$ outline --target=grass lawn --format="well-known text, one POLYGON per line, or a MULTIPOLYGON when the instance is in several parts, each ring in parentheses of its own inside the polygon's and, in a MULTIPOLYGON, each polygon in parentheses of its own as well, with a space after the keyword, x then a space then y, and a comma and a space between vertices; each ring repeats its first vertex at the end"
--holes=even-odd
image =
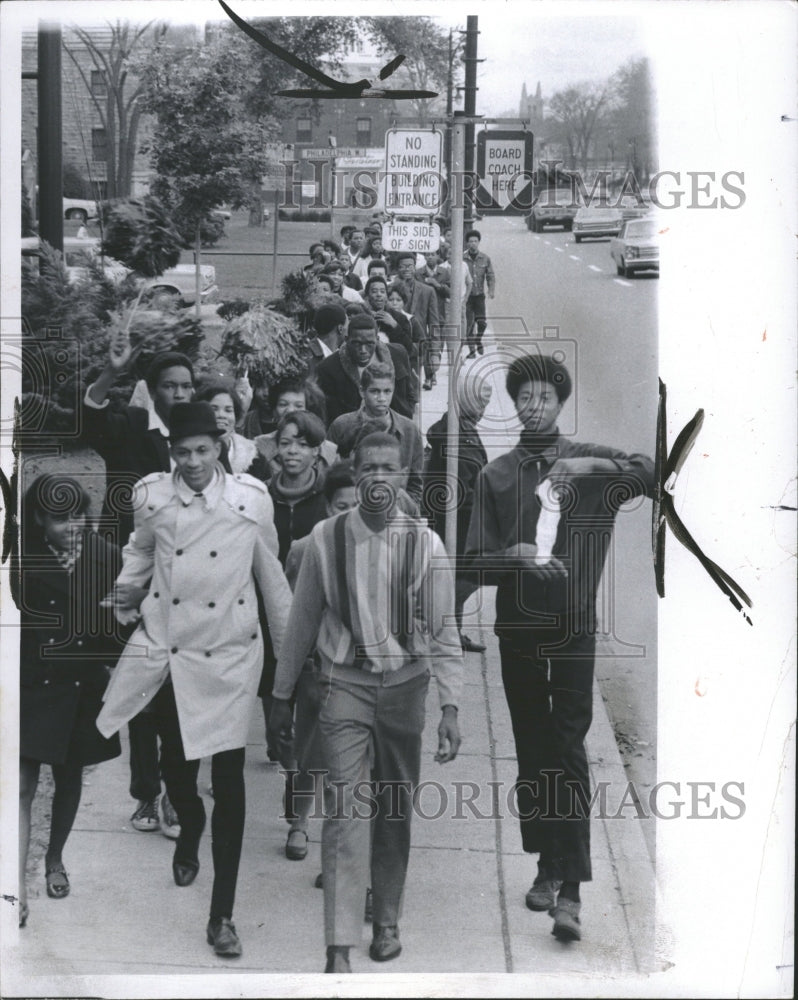
MULTIPOLYGON (((273 275, 273 259, 275 216, 274 207, 269 205, 271 217, 262 228, 248 227, 248 210, 235 211, 225 225, 225 234, 214 247, 202 249, 202 262, 215 266, 220 302, 237 298, 250 299, 261 296, 269 297, 279 292, 280 281, 288 273, 309 263, 308 251, 311 244, 331 237, 331 222, 297 222, 277 221, 278 239, 276 275, 273 275)), ((370 213, 342 209, 335 212, 335 237, 338 241, 340 226, 351 223, 366 225, 370 220, 370 213)), ((79 224, 66 221, 64 235, 74 235, 79 224)), ((193 263, 193 251, 185 250, 181 257, 181 263, 193 263)), ((90 234, 99 237, 99 230, 95 222, 88 226, 90 234)))

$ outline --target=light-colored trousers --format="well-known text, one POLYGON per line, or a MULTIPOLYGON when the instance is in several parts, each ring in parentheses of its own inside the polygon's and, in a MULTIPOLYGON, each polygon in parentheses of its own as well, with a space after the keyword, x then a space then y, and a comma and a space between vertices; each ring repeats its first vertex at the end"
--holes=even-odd
POLYGON ((331 784, 329 803, 332 807, 324 820, 322 838, 325 935, 327 945, 358 945, 362 937, 363 904, 369 876, 369 852, 371 831, 371 885, 373 893, 373 922, 380 925, 398 924, 409 857, 413 791, 419 782, 421 745, 429 674, 423 674, 396 686, 358 684, 332 679, 322 684, 320 723, 324 757, 331 784))

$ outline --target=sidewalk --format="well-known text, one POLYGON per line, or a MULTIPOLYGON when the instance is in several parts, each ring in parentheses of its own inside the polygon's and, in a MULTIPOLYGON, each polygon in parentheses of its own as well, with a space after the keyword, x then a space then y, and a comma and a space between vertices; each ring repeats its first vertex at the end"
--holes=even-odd
MULTIPOLYGON (((419 801, 425 817, 416 816, 401 932, 404 950, 398 959, 380 966, 367 957, 370 927, 363 926, 363 947, 352 951, 352 970, 370 977, 315 978, 324 966, 322 892, 312 886, 320 867, 321 820, 311 820, 309 854, 301 864, 284 858, 287 824, 279 817, 283 781, 276 766, 267 764, 261 715, 254 717, 247 752, 247 820, 234 919, 245 950, 240 960, 219 960, 204 940, 212 870, 209 827, 200 848, 201 873, 192 887, 177 889, 170 874, 173 843, 158 833, 144 834, 131 830, 126 739, 122 757, 86 772, 83 801, 64 856, 73 886, 70 897, 58 902, 45 896, 43 868, 30 887, 30 917, 16 944, 8 932, 5 943, 3 996, 167 996, 366 995, 452 995, 620 996, 619 980, 643 976, 653 962, 655 880, 650 858, 631 809, 620 819, 592 819, 594 880, 583 887, 583 942, 564 946, 551 935, 551 917, 525 909, 524 896, 536 873, 535 859, 522 853, 518 824, 506 807, 515 772, 512 734, 501 681, 497 641, 492 633, 493 590, 484 590, 466 606, 469 634, 488 643, 486 654, 465 656, 465 689, 459 715, 464 744, 457 759, 447 766, 434 763, 439 715, 436 692, 431 687, 422 761, 422 781, 430 782, 419 801), (434 986, 433 975, 458 974, 458 979, 434 986), (398 980, 405 973, 425 973, 424 979, 398 980), (511 981, 499 974, 509 972, 525 974, 511 981), (474 810, 463 801, 473 796, 474 810)), ((588 751, 593 783, 610 782, 611 814, 624 794, 625 774, 600 694, 596 688, 588 751)), ((445 405, 445 377, 439 386, 424 395, 424 428, 445 405)), ((199 788, 207 793, 210 769, 203 761, 199 788)))

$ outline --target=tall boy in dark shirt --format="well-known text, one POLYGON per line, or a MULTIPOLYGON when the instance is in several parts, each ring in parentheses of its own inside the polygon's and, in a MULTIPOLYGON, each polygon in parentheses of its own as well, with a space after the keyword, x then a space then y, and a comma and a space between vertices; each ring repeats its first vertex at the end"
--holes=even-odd
POLYGON ((497 584, 495 631, 499 639, 503 682, 512 722, 518 763, 517 798, 524 852, 540 854, 537 877, 525 899, 530 910, 548 910, 554 918, 553 934, 563 941, 581 939, 579 883, 591 880, 588 765, 583 743, 591 722, 596 623, 596 593, 620 505, 633 497, 652 494, 654 474, 652 460, 596 445, 561 438, 556 421, 572 387, 568 370, 549 356, 527 355, 511 363, 505 383, 524 428, 516 448, 487 465, 479 475, 465 551, 466 562, 480 571, 482 584, 497 584))

